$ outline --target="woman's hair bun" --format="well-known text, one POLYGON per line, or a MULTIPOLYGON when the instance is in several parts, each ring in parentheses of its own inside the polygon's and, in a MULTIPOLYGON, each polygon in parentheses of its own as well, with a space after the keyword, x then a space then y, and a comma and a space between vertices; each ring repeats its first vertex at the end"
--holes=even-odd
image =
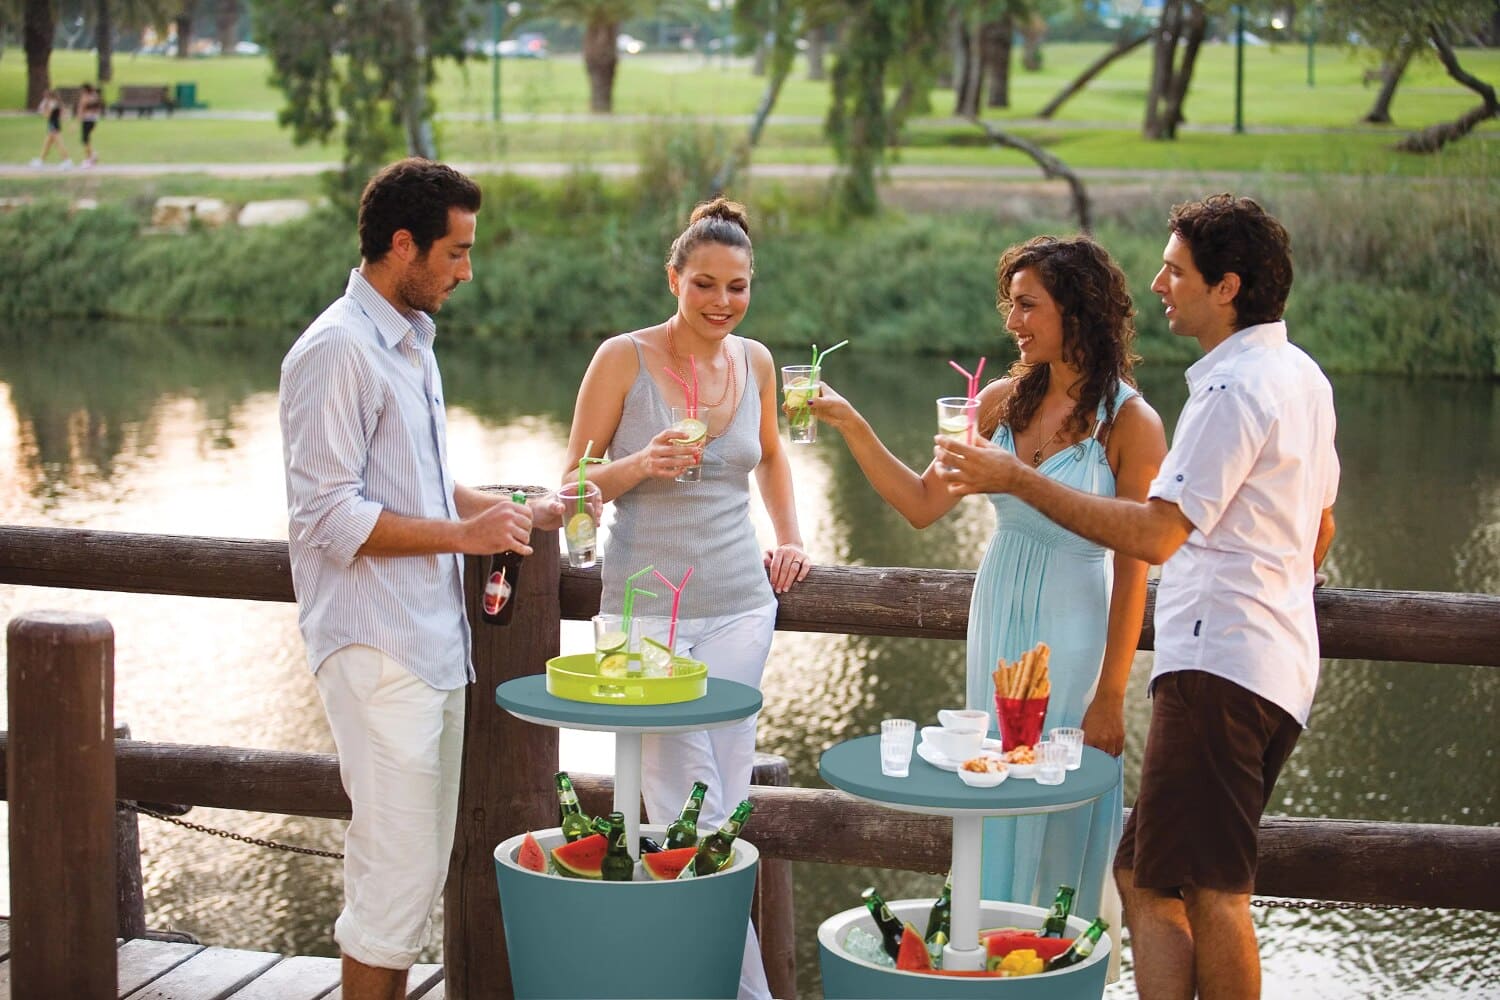
POLYGON ((690 217, 689 226, 704 218, 717 218, 736 225, 749 235, 748 212, 743 204, 721 197, 701 203, 695 207, 690 217))

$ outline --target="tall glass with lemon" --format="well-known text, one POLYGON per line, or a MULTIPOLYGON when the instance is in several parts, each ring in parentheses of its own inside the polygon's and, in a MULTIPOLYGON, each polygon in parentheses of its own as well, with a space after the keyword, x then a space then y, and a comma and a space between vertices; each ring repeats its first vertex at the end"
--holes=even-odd
POLYGON ((936 400, 939 435, 973 445, 979 404, 977 399, 966 397, 943 397, 936 400))
POLYGON ((593 505, 598 503, 601 495, 598 484, 584 480, 581 490, 578 481, 568 481, 556 492, 564 507, 565 515, 564 534, 567 550, 569 565, 575 568, 589 568, 597 563, 597 525, 594 518, 593 505))
POLYGON ((817 421, 809 405, 809 400, 820 394, 819 368, 809 365, 782 366, 784 404, 783 408, 788 418, 788 441, 794 444, 807 444, 816 442, 817 421))
POLYGON ((631 634, 633 623, 620 614, 600 614, 593 617, 596 668, 600 677, 613 678, 624 678, 634 672, 638 673, 640 669, 639 659, 632 663, 631 656, 634 646, 631 634))
MULTIPOLYGON (((710 408, 699 406, 691 410, 687 407, 673 406, 671 410, 671 428, 679 432, 674 443, 693 446, 701 449, 706 446, 710 408)), ((699 462, 685 469, 675 477, 675 481, 682 483, 693 483, 701 481, 701 457, 699 462)))

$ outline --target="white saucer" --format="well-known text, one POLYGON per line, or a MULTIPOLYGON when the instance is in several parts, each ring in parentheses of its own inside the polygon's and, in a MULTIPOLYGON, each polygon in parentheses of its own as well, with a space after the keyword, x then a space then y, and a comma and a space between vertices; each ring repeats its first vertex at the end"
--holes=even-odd
MULTIPOLYGON (((937 768, 955 773, 961 764, 962 760, 955 760, 944 755, 931 746, 925 741, 920 741, 916 747, 916 752, 923 759, 937 768)), ((985 739, 981 745, 981 752, 1001 753, 1001 744, 999 740, 985 739)), ((1010 772, 1015 777, 1015 771, 1013 767, 1010 772)))

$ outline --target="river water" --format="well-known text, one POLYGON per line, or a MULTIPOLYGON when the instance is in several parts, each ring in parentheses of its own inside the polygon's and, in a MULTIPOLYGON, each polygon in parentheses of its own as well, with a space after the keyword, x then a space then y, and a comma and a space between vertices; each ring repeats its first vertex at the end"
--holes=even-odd
MULTIPOLYGON (((285 539, 285 507, 275 393, 279 358, 297 331, 166 330, 93 324, 0 332, 0 522, 175 534, 285 539)), ((1336 509, 1340 529, 1326 566, 1332 586, 1498 593, 1500 581, 1500 384, 1336 376, 1343 483, 1336 509)), ((1292 816, 1482 825, 1500 824, 1500 673, 1482 668, 1327 661, 1313 718, 1278 786, 1271 813, 1292 816)), ((34 608, 84 609, 108 616, 116 631, 116 716, 140 739, 326 752, 333 750, 289 605, 3 587, 3 618, 34 608)), ((1464 912, 1255 909, 1267 998, 1500 997, 1500 916, 1464 912)), ((957 642, 779 633, 766 676, 760 748, 789 758, 795 783, 820 788, 816 759, 833 742, 871 731, 890 714, 924 719, 963 700, 963 649, 957 642)), ((149 925, 184 930, 222 946, 328 956, 341 889, 337 862, 245 846, 143 818, 143 861, 149 925)), ((576 386, 591 352, 585 348, 479 354, 446 329, 440 342, 450 413, 450 451, 459 481, 555 483, 576 386)), ((827 563, 975 568, 994 521, 989 504, 971 499, 933 528, 917 533, 875 497, 835 434, 792 455, 803 531, 815 559, 827 563)), ((896 454, 915 464, 930 456, 933 398, 962 388, 941 358, 861 357, 857 344, 834 359, 824 374, 862 407, 896 454)), ((825 916, 858 904, 859 889, 877 883, 887 898, 936 894, 942 876, 798 864, 799 981, 804 996, 818 996, 814 930, 825 916)), ((338 850, 341 822, 198 809, 190 819, 255 837, 338 850)), ((1132 798, 1149 709, 1144 690, 1151 654, 1139 654, 1128 701, 1127 802, 1132 798)), ((1141 368, 1142 386, 1171 429, 1185 393, 1177 365, 1141 368)), ((609 738, 565 733, 562 765, 582 772, 611 770, 609 738)), ((584 623, 563 623, 565 652, 588 648, 584 623)), ((1131 996, 1128 954, 1123 978, 1107 995, 1131 996)))

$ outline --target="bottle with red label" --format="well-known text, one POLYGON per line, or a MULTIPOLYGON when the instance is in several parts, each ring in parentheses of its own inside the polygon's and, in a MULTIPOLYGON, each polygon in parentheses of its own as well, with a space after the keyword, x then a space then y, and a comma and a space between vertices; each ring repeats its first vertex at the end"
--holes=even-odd
MULTIPOLYGON (((492 556, 482 596, 482 617, 487 624, 502 626, 508 625, 513 615, 519 582, 519 573, 523 557, 516 552, 508 551, 492 556)), ((515 490, 510 497, 515 503, 526 503, 525 493, 515 490)))

